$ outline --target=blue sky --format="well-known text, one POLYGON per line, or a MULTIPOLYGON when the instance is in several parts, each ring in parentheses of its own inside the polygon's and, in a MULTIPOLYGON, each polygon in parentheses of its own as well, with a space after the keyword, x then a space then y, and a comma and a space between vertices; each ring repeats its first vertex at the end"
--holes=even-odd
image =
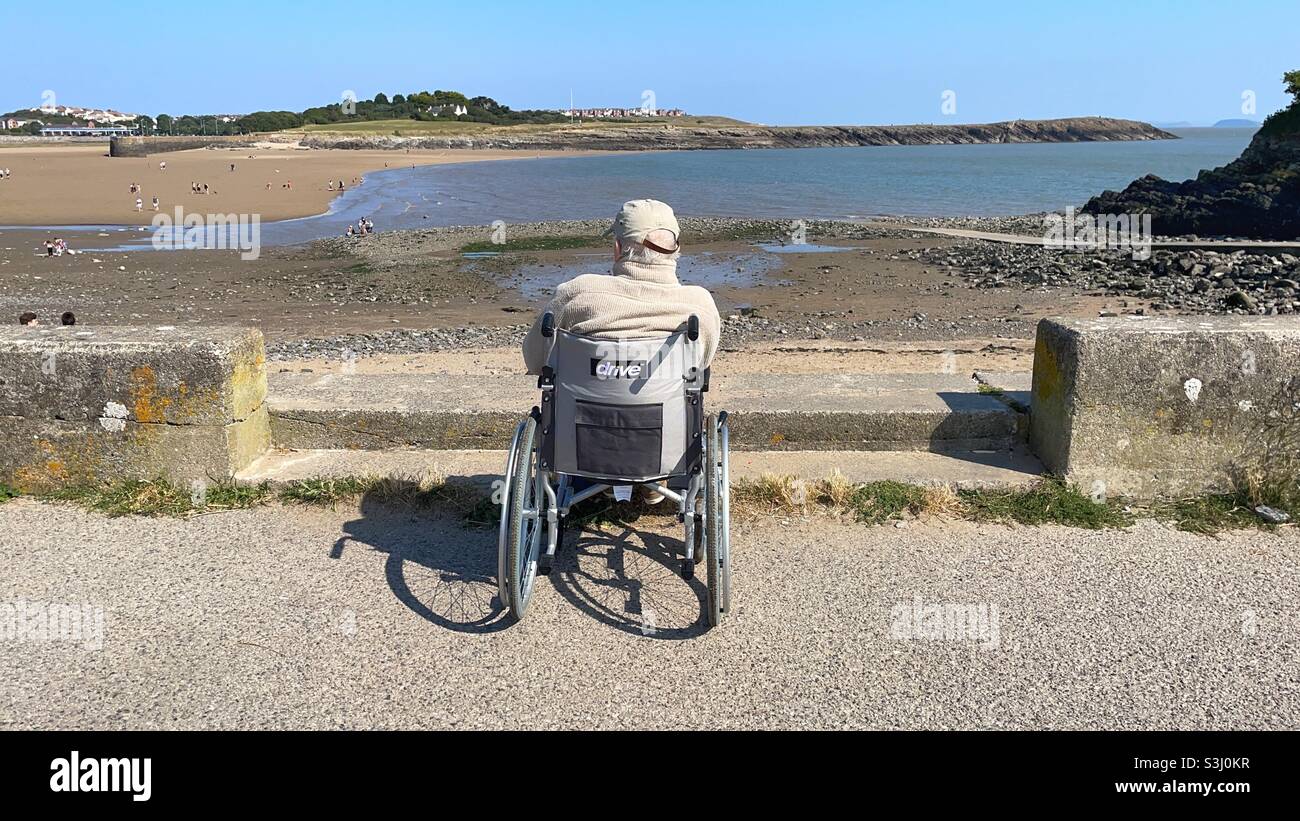
POLYGON ((63 1, 44 4, 13 1, 5 15, 5 80, 0 89, 0 110, 39 106, 46 89, 62 104, 108 106, 139 113, 241 113, 261 109, 298 109, 339 100, 346 89, 360 97, 437 88, 489 95, 514 108, 559 108, 567 105, 571 88, 577 105, 638 105, 648 88, 659 105, 774 124, 969 122, 1098 114, 1147 120, 1207 122, 1242 116, 1242 92, 1254 91, 1258 119, 1285 104, 1279 75, 1300 65, 1300 0, 1217 2, 1145 0, 1079 2, 787 2, 649 2, 436 2, 227 0, 203 4, 63 1), (944 91, 955 92, 955 112, 942 109, 944 91))

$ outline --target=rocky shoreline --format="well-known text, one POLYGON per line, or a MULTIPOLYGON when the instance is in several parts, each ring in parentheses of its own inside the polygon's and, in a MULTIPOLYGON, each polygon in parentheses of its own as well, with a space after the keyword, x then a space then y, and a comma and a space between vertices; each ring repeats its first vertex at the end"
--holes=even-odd
POLYGON ((954 246, 922 253, 921 260, 950 269, 970 288, 1041 288, 1066 287, 1115 297, 1149 301, 1152 310, 1189 314, 1263 315, 1300 314, 1300 257, 1290 254, 1189 250, 1185 251, 1155 250, 1147 260, 1134 259, 1131 253, 1118 251, 1066 251, 1038 246, 966 241, 954 246))
POLYGON ((506 128, 476 134, 441 136, 311 134, 297 138, 304 147, 327 149, 390 150, 423 149, 483 149, 624 151, 738 149, 1049 142, 1128 141, 1178 139, 1175 135, 1139 121, 1094 117, 1041 120, 1020 120, 987 124, 868 126, 693 126, 666 124, 661 128, 644 126, 559 127, 547 130, 506 128))
POLYGON ((1217 169, 1202 171, 1195 179, 1173 183, 1151 174, 1138 179, 1119 192, 1107 191, 1091 199, 1084 207, 1085 212, 1096 214, 1150 213, 1156 233, 1213 236, 1232 235, 1259 239, 1292 240, 1300 238, 1300 132, 1272 129, 1266 124, 1254 137, 1238 159, 1217 169))

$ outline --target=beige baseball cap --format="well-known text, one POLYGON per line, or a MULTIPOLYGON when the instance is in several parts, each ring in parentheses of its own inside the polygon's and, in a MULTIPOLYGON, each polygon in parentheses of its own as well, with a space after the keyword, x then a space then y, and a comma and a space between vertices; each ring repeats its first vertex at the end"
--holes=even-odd
POLYGON ((613 234, 621 243, 636 242, 665 253, 671 253, 677 250, 680 233, 679 224, 671 207, 663 202, 651 199, 640 199, 624 203, 613 224, 603 235, 613 234), (666 230, 672 233, 674 240, 671 248, 665 248, 646 242, 646 237, 655 230, 666 230))

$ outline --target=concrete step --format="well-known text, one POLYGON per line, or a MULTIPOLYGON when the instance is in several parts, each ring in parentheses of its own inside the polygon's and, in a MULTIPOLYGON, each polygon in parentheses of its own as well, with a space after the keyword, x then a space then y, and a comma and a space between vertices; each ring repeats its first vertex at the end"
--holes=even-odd
MULTIPOLYGON (((731 466, 733 479, 754 479, 764 474, 791 475, 810 480, 823 479, 838 471, 854 483, 889 479, 923 485, 943 485, 959 488, 1009 488, 1030 485, 1042 474, 1041 464, 1025 450, 1018 449, 1010 451, 975 451, 942 453, 915 451, 830 452, 826 451, 732 451, 731 466)), ((392 476, 413 479, 427 478, 468 480, 487 487, 503 473, 506 459, 505 450, 278 450, 269 452, 237 475, 238 481, 284 483, 311 478, 357 476, 392 476)))
MULTIPOLYGON (((1021 416, 995 397, 978 393, 978 384, 968 376, 933 374, 741 374, 715 377, 706 401, 708 409, 730 411, 733 447, 748 450, 974 451, 1012 449, 1022 438, 1021 416)), ((507 375, 318 374, 285 372, 269 374, 269 405, 274 446, 295 449, 493 449, 505 447, 519 419, 540 399, 533 377, 507 375)))

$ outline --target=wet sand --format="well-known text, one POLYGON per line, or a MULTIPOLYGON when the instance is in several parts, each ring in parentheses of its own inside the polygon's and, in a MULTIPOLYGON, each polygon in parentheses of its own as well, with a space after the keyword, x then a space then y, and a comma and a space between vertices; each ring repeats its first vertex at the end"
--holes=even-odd
MULTIPOLYGON (((89 252, 49 259, 38 254, 39 231, 8 232, 0 252, 0 317, 32 309, 47 322, 72 309, 84 325, 237 324, 262 329, 270 347, 306 340, 286 358, 337 358, 344 346, 364 356, 421 352, 434 342, 391 336, 388 332, 446 329, 455 333, 436 342, 439 349, 508 347, 550 294, 524 295, 518 288, 502 287, 503 276, 522 266, 567 269, 584 263, 598 248, 517 253, 489 260, 466 260, 458 253, 459 234, 437 243, 421 242, 422 235, 393 231, 355 242, 328 241, 300 247, 264 249, 260 259, 244 261, 232 251, 169 251, 89 252), (366 338, 337 342, 348 335, 366 338)), ((778 341, 789 349, 798 340, 877 341, 1031 339, 1037 319, 1049 315, 1096 316, 1101 309, 1135 308, 1142 304, 1068 288, 969 289, 947 271, 916 258, 922 249, 946 246, 958 240, 936 236, 889 236, 836 242, 852 248, 842 253, 784 253, 762 279, 749 287, 721 285, 711 288, 726 321, 724 347, 778 341)), ((686 249, 742 264, 756 252, 752 242, 732 240, 700 241, 686 249)))
POLYGON ((88 225, 149 225, 153 215, 151 199, 158 196, 160 211, 171 215, 178 204, 188 212, 258 214, 263 222, 325 213, 341 180, 350 188, 365 174, 388 167, 471 162, 561 155, 572 156, 595 152, 480 150, 461 149, 410 151, 319 149, 262 146, 233 149, 200 149, 138 157, 109 157, 106 144, 0 145, 0 167, 11 170, 12 176, 0 181, 0 225, 21 226, 88 225), (209 194, 192 194, 190 184, 208 185, 209 194), (134 210, 137 195, 143 200, 143 212, 134 210), (141 184, 140 194, 130 193, 131 183, 141 184), (329 190, 331 179, 336 190, 329 190))

